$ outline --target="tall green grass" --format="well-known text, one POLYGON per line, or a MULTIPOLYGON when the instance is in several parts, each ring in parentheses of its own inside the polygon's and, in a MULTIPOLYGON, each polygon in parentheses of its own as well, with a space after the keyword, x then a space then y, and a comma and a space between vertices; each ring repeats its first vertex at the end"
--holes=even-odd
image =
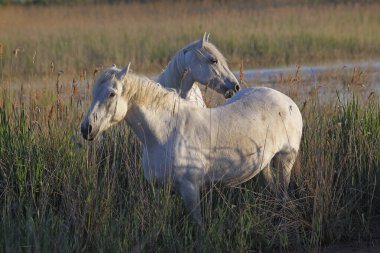
MULTIPOLYGON (((201 228, 191 224, 180 197, 172 193, 171 187, 156 189, 145 180, 141 166, 141 147, 128 127, 123 125, 114 128, 92 143, 83 141, 78 133, 79 119, 75 112, 82 109, 70 107, 70 97, 62 98, 63 112, 35 111, 32 107, 15 105, 15 98, 4 96, 0 108, 0 206, 1 210, 0 229, 0 244, 5 252, 33 251, 40 252, 106 251, 119 252, 140 248, 144 252, 221 252, 270 251, 274 249, 302 249, 309 252, 335 242, 371 240, 371 218, 379 214, 380 198, 380 188, 377 180, 380 175, 380 104, 376 95, 364 100, 354 96, 344 103, 338 99, 326 104, 314 99, 303 110, 304 132, 299 156, 292 175, 289 201, 284 203, 269 191, 255 179, 235 188, 226 188, 218 184, 202 191, 202 210, 205 222, 201 228)), ((56 97, 47 98, 41 95, 39 99, 55 105, 56 97)))

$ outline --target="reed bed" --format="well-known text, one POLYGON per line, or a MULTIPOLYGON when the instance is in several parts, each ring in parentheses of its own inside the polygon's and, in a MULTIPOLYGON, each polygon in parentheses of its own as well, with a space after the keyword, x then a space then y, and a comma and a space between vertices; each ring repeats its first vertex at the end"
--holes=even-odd
MULTIPOLYGON (((24 80, 23 85, 9 89, 3 84, 0 105, 0 197, 1 217, 0 242, 5 252, 33 251, 42 252, 104 251, 121 252, 140 249, 144 252, 231 252, 289 250, 318 251, 326 245, 338 242, 371 242, 377 223, 373 223, 380 211, 380 188, 377 181, 380 175, 380 110, 379 97, 369 90, 367 97, 351 95, 350 99, 342 101, 337 98, 329 102, 321 102, 316 94, 302 95, 296 93, 304 84, 298 72, 279 83, 279 88, 293 97, 302 109, 304 120, 304 133, 300 153, 292 176, 289 201, 284 203, 265 188, 259 177, 235 188, 225 188, 221 185, 215 185, 202 191, 202 207, 205 224, 200 228, 190 223, 181 199, 172 193, 171 185, 158 190, 145 181, 141 165, 141 147, 128 127, 123 125, 114 128, 94 142, 84 142, 79 133, 79 123, 91 99, 90 92, 98 68, 90 74, 80 73, 76 79, 64 78, 64 73, 48 74, 42 79, 47 84, 41 84, 41 89, 26 88, 31 81, 24 80)), ((360 86, 363 81, 354 70, 349 78, 341 76, 342 82, 347 79, 360 86)))

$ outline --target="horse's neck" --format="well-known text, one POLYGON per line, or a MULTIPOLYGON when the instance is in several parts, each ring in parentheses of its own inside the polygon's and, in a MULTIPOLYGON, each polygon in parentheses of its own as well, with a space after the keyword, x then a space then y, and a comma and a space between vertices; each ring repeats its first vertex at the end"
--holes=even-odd
POLYGON ((175 120, 178 115, 178 108, 174 108, 171 110, 160 110, 162 109, 154 110, 151 108, 144 106, 140 106, 136 105, 131 107, 126 118, 128 125, 132 128, 134 132, 142 143, 147 146, 150 147, 167 143, 168 139, 170 135, 173 131, 175 127, 175 120))
MULTIPOLYGON (((136 89, 136 90, 129 103, 130 108, 126 116, 126 120, 137 136, 140 140, 140 141, 149 146, 166 142, 169 134, 174 128, 173 123, 173 119, 177 117, 179 104, 187 102, 172 94, 167 91, 157 95, 157 97, 147 95, 146 92, 142 94, 136 94, 140 92, 144 92, 144 88, 136 89), (158 96, 162 96, 162 98, 157 99, 158 96), (145 96, 145 100, 141 98, 145 96), (167 96, 163 95, 165 92, 167 96)), ((163 88, 155 87, 153 89, 161 89, 163 88)))
POLYGON ((191 76, 186 75, 186 68, 184 64, 184 60, 181 52, 179 52, 173 58, 165 69, 161 74, 158 79, 158 81, 162 86, 175 89, 178 94, 183 98, 186 98, 189 90, 184 91, 183 87, 189 87, 191 88, 194 81, 189 77, 191 76))

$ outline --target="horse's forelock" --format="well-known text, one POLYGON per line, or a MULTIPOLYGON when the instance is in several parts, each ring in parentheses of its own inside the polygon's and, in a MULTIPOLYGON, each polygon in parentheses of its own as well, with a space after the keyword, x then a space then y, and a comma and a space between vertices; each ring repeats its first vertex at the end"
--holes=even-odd
POLYGON ((225 58, 216 47, 216 46, 209 42, 205 42, 204 44, 204 48, 212 55, 219 60, 222 64, 223 65, 227 66, 227 63, 225 58))
POLYGON ((95 82, 93 89, 93 96, 95 97, 100 90, 100 89, 107 81, 113 79, 111 78, 115 78, 116 74, 120 72, 120 70, 114 67, 113 67, 106 69, 100 73, 98 77, 95 82))
POLYGON ((119 69, 111 67, 111 68, 106 69, 100 73, 98 78, 97 79, 95 83, 95 86, 98 86, 115 77, 117 73, 121 72, 120 71, 119 69))
POLYGON ((216 47, 215 45, 208 41, 204 41, 202 45, 202 39, 201 39, 191 43, 181 50, 184 52, 191 50, 196 50, 202 55, 201 51, 203 45, 203 49, 205 49, 212 55, 219 60, 221 64, 227 67, 227 62, 225 58, 216 47))

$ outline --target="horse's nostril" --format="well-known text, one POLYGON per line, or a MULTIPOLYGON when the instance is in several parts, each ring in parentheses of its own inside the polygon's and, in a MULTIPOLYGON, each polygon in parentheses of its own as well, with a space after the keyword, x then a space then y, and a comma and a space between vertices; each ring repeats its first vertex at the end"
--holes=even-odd
POLYGON ((230 90, 225 93, 225 98, 228 99, 232 97, 234 93, 234 92, 230 90))
POLYGON ((238 84, 235 85, 235 90, 238 91, 240 90, 240 85, 238 84))
POLYGON ((92 126, 90 125, 87 126, 87 127, 83 125, 81 127, 81 131, 83 136, 86 137, 90 134, 92 130, 92 126))

